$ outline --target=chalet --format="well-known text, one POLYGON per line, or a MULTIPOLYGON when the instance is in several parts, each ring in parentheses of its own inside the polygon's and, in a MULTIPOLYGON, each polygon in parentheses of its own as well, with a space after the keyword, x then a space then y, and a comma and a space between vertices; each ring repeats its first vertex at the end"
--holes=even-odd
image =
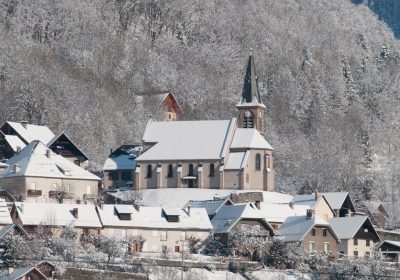
POLYGON ((143 107, 143 111, 148 114, 148 116, 155 120, 162 121, 175 121, 179 120, 180 115, 182 111, 181 107, 177 101, 175 95, 170 91, 150 91, 146 92, 137 93, 136 97, 140 99, 139 102, 143 107))
POLYGON ((18 268, 14 269, 13 267, 10 267, 6 270, 4 270, 0 272, 0 280, 26 280, 30 279, 41 280, 47 280, 48 278, 35 267, 30 267, 18 268))
POLYGON ((351 213, 353 213, 357 212, 355 205, 352 200, 348 192, 328 192, 326 193, 321 193, 321 195, 323 195, 330 206, 333 209, 335 218, 336 217, 343 217, 351 215, 351 213))
POLYGON ((208 237, 212 227, 207 215, 206 209, 194 208, 181 209, 175 208, 151 207, 147 207, 136 205, 104 204, 97 207, 97 211, 103 226, 102 234, 106 236, 117 236, 123 238, 135 238, 135 240, 141 240, 140 244, 134 244, 133 251, 154 252, 179 252, 183 250, 182 246, 188 247, 188 238, 193 237, 203 241, 208 237), (137 239, 139 236, 143 239, 137 239))
POLYGON ((198 188, 247 190, 252 189, 274 191, 274 173, 272 157, 272 147, 265 139, 263 135, 265 131, 264 116, 266 107, 262 102, 258 89, 253 56, 250 54, 241 98, 236 107, 238 111, 238 118, 233 118, 229 120, 185 121, 162 122, 150 120, 147 124, 142 140, 143 150, 142 154, 136 158, 135 185, 136 189, 169 188, 198 188))
POLYGON ((337 246, 340 256, 352 258, 353 257, 357 258, 358 257, 371 256, 375 245, 380 242, 380 238, 371 222, 367 216, 355 215, 357 216, 341 217, 337 218, 329 219, 330 224, 337 234, 341 241, 337 246))
POLYGON ((211 220, 224 205, 233 205, 233 202, 228 198, 216 198, 212 200, 192 200, 188 201, 184 207, 185 208, 191 207, 192 208, 204 208, 207 212, 207 214, 211 220))
POLYGON ((98 196, 98 185, 101 179, 93 174, 87 171, 61 156, 56 154, 46 147, 42 142, 36 140, 31 142, 18 153, 7 161, 8 166, 4 171, 0 172, 0 187, 21 200, 41 202, 67 202, 92 200, 98 196))
POLYGON ((78 239, 83 234, 99 234, 101 230, 102 226, 94 205, 88 204, 66 204, 44 203, 35 203, 17 202, 12 205, 11 216, 14 223, 22 226, 29 234, 44 230, 57 237, 61 235, 62 228, 69 225, 73 225, 78 232, 78 239))
POLYGON ((127 185, 132 187, 134 184, 133 180, 134 178, 133 174, 136 168, 136 158, 140 151, 140 146, 136 145, 123 145, 114 151, 111 151, 109 157, 105 162, 103 168, 103 175, 104 173, 103 183, 106 189, 110 189, 117 188, 126 187, 127 185))
POLYGON ((57 154, 62 156, 73 162, 77 165, 83 167, 87 165, 88 158, 64 132, 56 135, 46 126, 29 124, 25 121, 20 123, 8 121, 0 127, 0 160, 7 160, 16 154, 27 145, 33 141, 37 140, 43 143, 48 148, 57 154))
POLYGON ((217 234, 226 235, 239 225, 246 224, 252 226, 256 225, 261 227, 264 237, 270 239, 278 233, 274 229, 258 210, 254 204, 244 203, 239 204, 223 206, 212 219, 212 224, 214 229, 214 233, 217 234))
POLYGON ((326 254, 332 259, 337 259, 337 247, 340 240, 336 233, 327 221, 319 216, 313 216, 311 209, 306 216, 301 216, 289 217, 281 224, 279 231, 279 236, 278 238, 285 242, 289 242, 300 243, 305 250, 311 254, 316 252, 326 254))
POLYGON ((300 195, 296 195, 294 196, 292 201, 293 205, 301 205, 308 206, 311 210, 313 213, 313 215, 318 216, 326 221, 329 219, 334 217, 335 213, 334 211, 329 204, 325 196, 317 193, 316 191, 314 194, 300 195))
POLYGON ((387 261, 399 263, 400 261, 399 255, 400 255, 400 241, 386 240, 379 244, 378 249, 383 256, 387 259, 387 261))
POLYGON ((54 276, 56 269, 55 265, 51 263, 46 261, 42 261, 36 265, 36 267, 42 274, 46 276, 48 280, 55 278, 52 276, 54 276))

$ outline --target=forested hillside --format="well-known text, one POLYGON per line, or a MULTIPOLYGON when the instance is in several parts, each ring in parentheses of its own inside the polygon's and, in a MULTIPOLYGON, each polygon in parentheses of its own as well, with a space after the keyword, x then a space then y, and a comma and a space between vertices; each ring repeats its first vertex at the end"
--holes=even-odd
POLYGON ((400 36, 400 1, 396 0, 350 0, 356 4, 360 4, 368 6, 374 13, 392 29, 398 39, 400 36))
POLYGON ((137 94, 168 89, 174 92, 183 106, 185 119, 217 119, 235 116, 235 106, 240 96, 245 65, 249 50, 253 47, 262 96, 267 108, 267 138, 275 149, 278 188, 292 192, 301 190, 309 186, 323 190, 354 189, 360 197, 380 196, 384 198, 398 184, 400 143, 398 135, 400 98, 399 45, 391 31, 365 5, 355 5, 347 0, 195 0, 191 1, 169 0, 38 0, 34 1, 14 0, 0 0, 0 121, 24 119, 36 123, 46 124, 55 131, 66 131, 98 165, 102 164, 110 149, 122 144, 140 140, 146 120, 143 98, 137 94))

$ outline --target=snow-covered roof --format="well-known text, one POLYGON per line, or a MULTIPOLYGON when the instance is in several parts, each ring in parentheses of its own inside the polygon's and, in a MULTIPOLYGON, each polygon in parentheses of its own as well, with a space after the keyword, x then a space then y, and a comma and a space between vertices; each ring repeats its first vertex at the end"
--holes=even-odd
POLYGON ((222 206, 230 200, 226 198, 224 199, 202 200, 194 200, 187 202, 184 208, 190 207, 193 208, 202 208, 206 209, 208 215, 210 216, 215 215, 222 206))
POLYGON ((138 211, 133 205, 125 205, 130 208, 131 213, 132 212, 130 220, 120 220, 114 210, 116 205, 106 204, 101 207, 103 208, 97 207, 97 208, 101 221, 104 227, 117 227, 140 228, 174 229, 212 230, 212 226, 209 220, 206 210, 199 208, 191 208, 190 215, 185 210, 177 209, 179 218, 179 222, 168 222, 164 214, 164 209, 161 207, 147 207, 141 206, 138 211))
POLYGON ((256 129, 244 128, 237 128, 235 132, 233 140, 230 147, 232 149, 242 149, 247 148, 260 149, 264 149, 273 150, 272 146, 268 143, 265 139, 256 129))
POLYGON ((102 227, 94 205, 86 204, 66 204, 44 203, 15 202, 14 206, 18 212, 18 214, 23 226, 32 225, 66 226, 72 223, 77 227, 101 228, 102 227), (78 209, 77 218, 74 217, 74 208, 78 209))
POLYGON ((329 205, 330 205, 332 209, 340 209, 345 201, 347 197, 350 194, 347 192, 328 192, 324 193, 321 193, 321 195, 324 195, 329 205))
POLYGON ((280 204, 278 203, 269 203, 261 202, 259 211, 261 212, 263 217, 264 217, 271 223, 283 223, 288 217, 295 216, 304 216, 309 208, 308 206, 304 205, 293 205, 291 206, 287 203, 280 204))
POLYGON ((5 139, 10 146, 13 150, 15 152, 17 152, 17 147, 20 147, 22 150, 26 145, 18 136, 14 135, 5 135, 5 139))
POLYGON ((119 156, 107 158, 104 164, 103 169, 104 170, 134 170, 136 167, 136 156, 134 155, 119 155, 119 156))
MULTIPOLYGON (((399 248, 400 251, 400 241, 385 240, 378 246, 380 247, 385 243, 392 245, 399 248)), ((384 252, 383 250, 382 252, 384 252)))
POLYGON ((245 152, 230 152, 226 163, 224 166, 224 170, 239 170, 245 167, 246 164, 249 156, 249 152, 247 151, 245 152))
MULTIPOLYGON (((237 190, 215 189, 183 188, 163 188, 161 189, 149 189, 134 191, 122 191, 110 192, 107 194, 123 201, 131 200, 133 195, 137 195, 141 197, 141 201, 144 206, 153 206, 168 207, 183 208, 188 201, 193 200, 212 200, 216 198, 224 199, 229 198, 231 194, 237 194, 251 192, 255 191, 237 190)), ((263 191, 259 191, 263 196, 263 202, 278 203, 287 203, 292 202, 293 196, 286 194, 275 192, 263 191)))
POLYGON ((0 166, 1 168, 5 168, 9 166, 8 164, 1 162, 0 161, 0 166))
POLYGON ((150 120, 147 125, 142 139, 146 143, 155 143, 153 146, 141 154, 136 161, 157 160, 180 160, 221 159, 224 155, 236 124, 236 118, 229 120, 199 121, 184 121, 162 122, 155 122, 150 120))
POLYGON ((13 223, 11 218, 9 210, 6 202, 5 199, 0 198, 0 225, 4 225, 11 224, 13 223))
POLYGON ((62 132, 57 135, 56 135, 47 143, 45 143, 47 147, 49 147, 54 144, 57 140, 61 138, 62 136, 66 138, 77 151, 87 160, 89 159, 87 155, 72 141, 70 137, 69 138, 65 132, 62 132))
POLYGON ((340 239, 352 239, 368 219, 368 217, 366 216, 357 215, 357 216, 342 217, 329 219, 328 221, 337 234, 340 239))
POLYGON ((50 156, 49 158, 46 154, 48 149, 42 142, 35 140, 22 149, 20 153, 15 155, 5 162, 10 166, 0 173, 0 177, 30 176, 35 177, 43 177, 77 179, 101 181, 101 179, 93 174, 61 156, 49 150, 50 156), (14 166, 18 167, 16 170, 14 166))
POLYGON ((8 121, 7 123, 22 137, 22 139, 29 143, 35 140, 39 140, 40 141, 44 144, 46 144, 55 136, 53 132, 46 126, 36 125, 30 124, 26 124, 26 128, 20 123, 16 122, 12 122, 8 121))
POLYGON ((0 240, 4 238, 9 233, 16 228, 18 228, 20 232, 27 236, 28 234, 26 232, 20 225, 16 224, 8 224, 0 229, 0 240))
POLYGON ((17 268, 11 273, 9 273, 7 269, 4 270, 0 272, 0 280, 11 280, 22 279, 22 277, 28 273, 29 273, 34 270, 40 275, 43 277, 39 279, 47 279, 45 275, 39 271, 36 267, 27 267, 25 268, 17 268))
POLYGON ((229 205, 224 205, 211 220, 215 233, 227 233, 241 220, 246 219, 257 220, 261 220, 265 223, 269 225, 270 229, 272 229, 268 222, 265 218, 261 211, 258 210, 255 206, 248 203, 239 203, 241 204, 229 205))
POLYGON ((331 229, 336 239, 338 239, 337 236, 332 229, 328 222, 318 216, 314 216, 308 219, 307 220, 307 216, 303 215, 305 216, 288 217, 279 228, 280 237, 283 241, 288 242, 297 242, 302 241, 311 229, 315 226, 323 226, 331 229))

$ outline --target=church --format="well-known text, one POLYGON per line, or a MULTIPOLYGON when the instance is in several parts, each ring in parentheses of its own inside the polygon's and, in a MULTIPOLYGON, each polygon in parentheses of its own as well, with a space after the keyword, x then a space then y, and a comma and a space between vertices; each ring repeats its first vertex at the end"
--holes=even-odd
POLYGON ((272 154, 273 149, 264 137, 265 133, 265 115, 266 107, 262 102, 259 93, 253 55, 250 54, 247 65, 241 99, 236 106, 238 111, 237 118, 225 120, 179 121, 174 109, 174 118, 161 121, 149 120, 142 139, 142 152, 136 159, 136 166, 134 174, 135 189, 176 188, 190 188, 275 191, 273 159, 272 154))

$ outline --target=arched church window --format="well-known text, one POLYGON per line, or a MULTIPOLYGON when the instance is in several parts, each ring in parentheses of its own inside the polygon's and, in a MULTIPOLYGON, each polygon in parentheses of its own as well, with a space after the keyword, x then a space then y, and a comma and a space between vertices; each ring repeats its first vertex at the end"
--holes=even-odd
POLYGON ((254 126, 253 114, 250 111, 246 111, 244 114, 243 124, 243 128, 253 128, 254 126))
POLYGON ((261 158, 260 154, 256 154, 255 163, 256 171, 260 171, 261 169, 261 158))

